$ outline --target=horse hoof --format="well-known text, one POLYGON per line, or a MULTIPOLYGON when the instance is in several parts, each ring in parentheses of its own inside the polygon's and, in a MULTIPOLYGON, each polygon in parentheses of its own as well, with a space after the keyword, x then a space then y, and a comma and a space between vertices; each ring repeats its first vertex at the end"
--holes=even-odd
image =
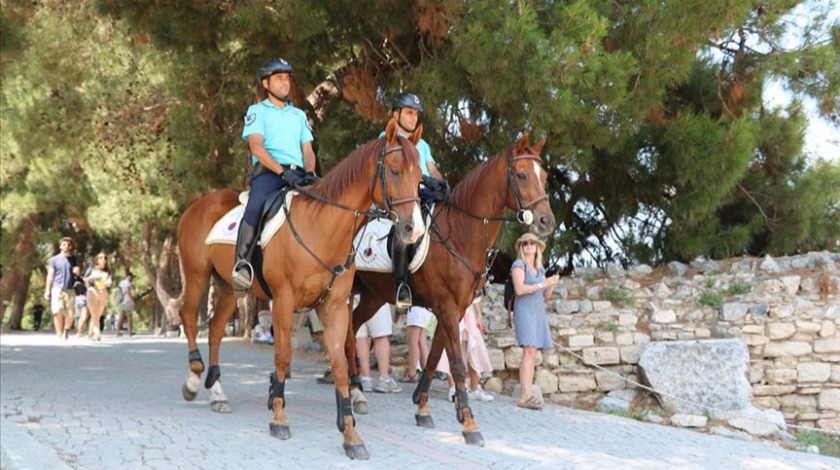
POLYGON ((416 413, 415 417, 417 426, 422 427, 433 429, 435 428, 435 425, 433 419, 430 415, 417 415, 416 413))
POLYGON ((353 445, 345 444, 343 445, 346 455, 350 458, 356 460, 369 460, 369 455, 364 444, 355 444, 353 445))
POLYGON ((288 425, 282 425, 278 424, 270 423, 270 432, 271 436, 279 439, 284 440, 291 438, 290 430, 288 425))
POLYGON ((222 413, 231 413, 231 409, 228 401, 212 401, 211 404, 211 410, 215 412, 222 413))
POLYGON ((354 413, 359 414, 368 414, 369 412, 368 402, 357 402, 353 404, 353 409, 354 413))
POLYGON ((471 431, 469 432, 462 432, 465 439, 467 445, 472 445, 482 447, 486 444, 480 432, 476 431, 471 431))
POLYGON ((185 382, 182 386, 182 394, 183 398, 187 401, 192 401, 196 398, 197 394, 197 391, 194 392, 189 390, 185 382))

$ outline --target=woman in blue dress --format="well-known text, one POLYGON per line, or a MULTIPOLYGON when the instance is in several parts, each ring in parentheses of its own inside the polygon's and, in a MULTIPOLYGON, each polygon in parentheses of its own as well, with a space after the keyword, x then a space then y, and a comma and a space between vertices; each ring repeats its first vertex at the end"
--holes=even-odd
POLYGON ((545 278, 545 270, 542 265, 542 253, 545 248, 545 243, 532 233, 526 233, 515 242, 517 257, 512 266, 510 274, 513 282, 515 297, 513 316, 517 344, 524 349, 519 373, 521 390, 521 396, 517 406, 535 410, 542 410, 542 399, 532 395, 532 388, 537 350, 552 347, 553 343, 545 310, 545 301, 551 297, 554 287, 559 281, 559 275, 545 278))

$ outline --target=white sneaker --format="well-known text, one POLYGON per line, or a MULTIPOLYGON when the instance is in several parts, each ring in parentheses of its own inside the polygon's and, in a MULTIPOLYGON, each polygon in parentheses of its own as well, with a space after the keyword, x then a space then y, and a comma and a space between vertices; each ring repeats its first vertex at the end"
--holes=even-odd
POLYGON ((380 393, 398 393, 402 391, 402 390, 391 376, 387 379, 380 378, 382 377, 378 378, 373 390, 380 393))
POLYGON ((453 386, 449 388, 448 395, 449 401, 450 401, 454 402, 454 398, 456 393, 456 388, 453 386))
POLYGON ((473 391, 468 391, 468 398, 472 400, 483 401, 493 401, 494 397, 480 387, 473 391))
POLYGON ((373 382, 371 377, 369 377, 361 376, 360 379, 362 386, 363 391, 368 391, 372 390, 372 386, 373 382))

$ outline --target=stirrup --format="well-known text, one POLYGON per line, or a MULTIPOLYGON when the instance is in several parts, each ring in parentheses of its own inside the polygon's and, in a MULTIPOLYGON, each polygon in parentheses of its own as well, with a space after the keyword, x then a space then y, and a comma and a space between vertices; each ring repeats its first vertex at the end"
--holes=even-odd
POLYGON ((399 310, 404 311, 411 307, 412 303, 412 296, 411 291, 409 287, 406 283, 401 283, 397 288, 395 302, 395 307, 399 310))
POLYGON ((253 278, 253 268, 247 261, 241 260, 236 265, 231 275, 231 284, 235 294, 239 297, 244 296, 251 287, 253 278))

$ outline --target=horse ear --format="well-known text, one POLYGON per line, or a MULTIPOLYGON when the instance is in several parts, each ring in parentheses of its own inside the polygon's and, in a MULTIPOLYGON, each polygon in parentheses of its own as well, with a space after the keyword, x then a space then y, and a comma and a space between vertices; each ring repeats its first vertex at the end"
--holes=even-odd
POLYGON ((412 142, 415 146, 420 141, 423 131, 423 125, 419 124, 416 128, 414 132, 409 136, 408 140, 412 142))
POLYGON ((545 143, 545 137, 538 142, 532 146, 535 155, 539 156, 543 147, 545 143))
POLYGON ((519 154, 525 153, 526 150, 529 144, 529 136, 528 132, 524 132, 522 138, 517 142, 516 147, 516 153, 519 154))
POLYGON ((388 122, 385 132, 386 142, 393 142, 396 137, 397 133, 396 126, 396 122, 394 118, 391 118, 388 122))

